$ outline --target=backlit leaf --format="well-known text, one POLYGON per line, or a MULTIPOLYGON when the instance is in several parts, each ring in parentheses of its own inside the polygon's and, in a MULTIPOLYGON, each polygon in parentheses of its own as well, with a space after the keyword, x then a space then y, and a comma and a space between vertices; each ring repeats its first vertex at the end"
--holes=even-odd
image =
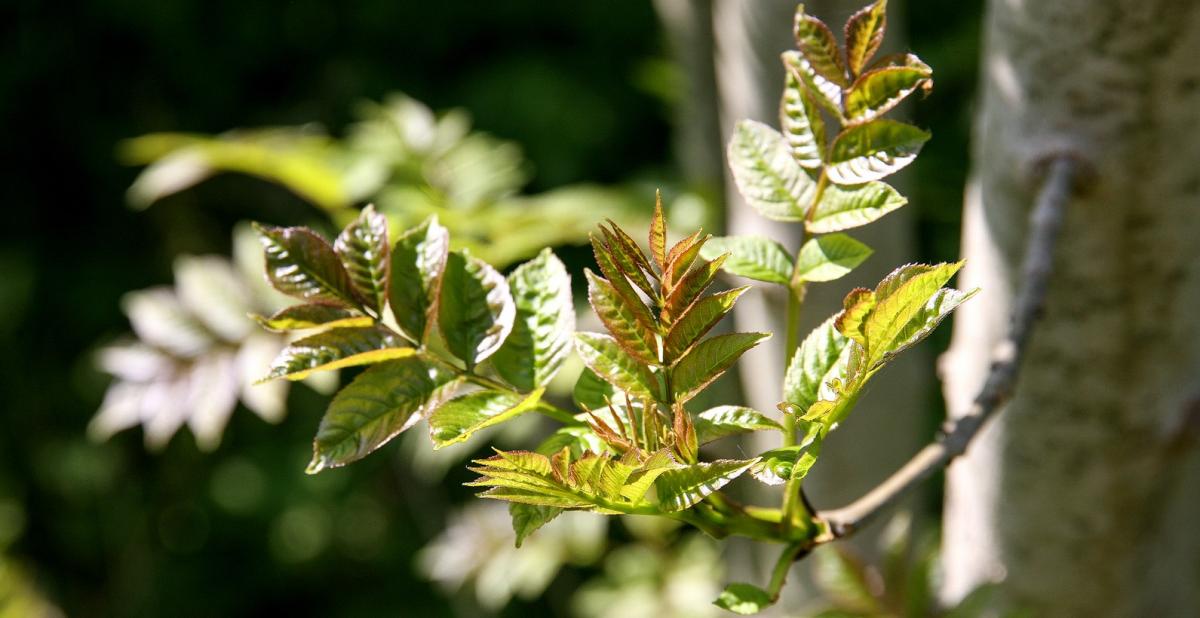
POLYGON ((738 406, 726 405, 712 408, 697 414, 694 422, 699 442, 703 444, 726 437, 755 431, 770 430, 780 430, 781 426, 777 422, 750 408, 738 406))
POLYGON ((614 400, 618 392, 614 386, 598 376, 595 372, 585 368, 580 375, 573 389, 573 399, 577 406, 586 410, 597 410, 604 408, 607 404, 605 399, 614 400))
POLYGON ((712 260, 698 260, 675 284, 670 294, 665 300, 662 307, 661 316, 664 323, 673 323, 704 291, 714 280, 728 256, 721 255, 712 260))
POLYGON ((439 327, 450 351, 466 363, 468 370, 490 356, 499 348, 513 328, 516 311, 508 283, 503 276, 492 267, 478 258, 456 251, 448 255, 438 307, 439 327))
POLYGON ((716 237, 708 241, 701 250, 701 256, 707 259, 712 259, 724 253, 730 254, 721 267, 728 273, 760 281, 788 285, 792 269, 792 261, 785 248, 776 241, 760 236, 740 236, 716 237))
POLYGON ((730 290, 700 299, 691 305, 680 318, 672 324, 664 343, 666 359, 672 359, 680 357, 697 341, 721 320, 733 307, 737 299, 750 288, 748 286, 730 290))
POLYGON ((795 76, 811 95, 814 100, 836 118, 841 119, 843 113, 842 108, 843 89, 839 84, 829 80, 818 73, 809 61, 798 52, 790 50, 780 55, 788 73, 795 76))
POLYGON ((676 283, 690 268, 711 236, 703 234, 702 230, 699 230, 672 246, 667 255, 667 268, 663 275, 663 294, 667 294, 674 288, 676 283))
POLYGON ((648 277, 656 276, 651 266, 645 256, 632 238, 620 228, 610 221, 610 227, 601 226, 601 231, 605 236, 612 255, 625 273, 647 296, 653 298, 655 293, 655 289, 648 277))
POLYGON ((335 396, 321 422, 314 443, 314 457, 308 468, 310 474, 332 467, 338 467, 362 458, 417 422, 424 415, 436 407, 454 387, 454 374, 417 356, 410 357, 381 363, 365 370, 335 396))
POLYGON ((584 364, 598 376, 619 389, 636 397, 655 398, 657 389, 655 376, 640 363, 623 350, 619 344, 611 336, 595 333, 580 332, 575 335, 576 349, 584 364))
POLYGON ((619 266, 606 242, 595 234, 591 234, 590 238, 597 264, 604 276, 622 298, 624 307, 635 313, 644 324, 654 324, 655 320, 651 312, 625 276, 624 270, 619 266))
POLYGON ((430 434, 436 450, 466 440, 475 432, 511 419, 535 408, 540 401, 543 390, 539 388, 526 396, 508 392, 489 390, 479 391, 460 396, 441 405, 429 416, 430 434))
POLYGON ((814 329, 803 341, 793 356, 785 374, 783 392, 785 401, 799 406, 802 410, 806 410, 821 398, 820 394, 823 385, 833 378, 844 378, 845 366, 845 352, 850 340, 835 328, 836 314, 814 329))
POLYGON ((308 229, 299 227, 281 228, 255 224, 255 229, 264 248, 268 278, 274 287, 282 293, 307 301, 325 301, 357 307, 359 302, 348 274, 334 250, 327 241, 308 229))
POLYGON ((840 186, 835 184, 827 185, 810 218, 806 224, 809 232, 817 234, 839 231, 861 226, 876 220, 906 204, 907 200, 888 184, 876 181, 861 184, 840 186))
POLYGON ((847 118, 850 123, 868 122, 877 118, 893 108, 919 88, 927 88, 930 81, 931 71, 928 66, 922 64, 918 66, 895 66, 871 70, 861 75, 846 93, 845 104, 847 118))
POLYGON ((753 615, 774 604, 776 600, 766 591, 749 583, 730 583, 713 603, 717 606, 738 615, 753 615))
POLYGON ((967 292, 946 288, 937 291, 897 334, 885 357, 890 357, 918 343, 928 336, 941 322, 949 313, 978 292, 978 288, 967 292))
POLYGON ((401 337, 385 327, 379 326, 334 328, 292 342, 277 356, 264 380, 283 377, 292 380, 302 380, 315 371, 326 371, 351 366, 369 364, 410 356, 415 352, 401 337))
POLYGON ((588 281, 588 298, 595 312, 607 329, 626 352, 645 363, 658 364, 658 343, 651 325, 645 324, 608 281, 597 276, 589 270, 584 270, 588 281))
POLYGON ((380 316, 387 300, 390 263, 387 218, 376 211, 373 205, 368 205, 361 212, 358 218, 347 226, 335 240, 334 249, 341 260, 359 297, 364 300, 365 306, 380 316))
POLYGON ((727 370, 743 353, 771 335, 765 333, 731 333, 713 337, 696 344, 671 370, 671 384, 678 401, 687 401, 727 370))
POLYGON ((504 379, 524 392, 545 386, 559 370, 570 351, 576 318, 571 291, 570 277, 562 263, 549 249, 545 249, 536 258, 521 265, 509 275, 508 280, 516 309, 513 330, 493 358, 493 365, 504 379))
POLYGON ((792 155, 800 166, 810 169, 818 169, 823 163, 825 144, 825 133, 824 122, 817 108, 817 104, 808 88, 801 83, 799 75, 790 69, 786 74, 785 86, 781 103, 780 118, 782 133, 792 155))
POLYGON ((392 313, 401 329, 415 342, 423 343, 434 318, 448 255, 449 241, 448 231, 438 223, 436 217, 431 217, 420 225, 407 231, 398 238, 391 252, 389 299, 392 313))
POLYGON ((811 239, 802 247, 798 255, 796 268, 799 279, 806 281, 818 282, 835 280, 847 274, 871 255, 872 250, 864 244, 842 233, 834 233, 811 239))
POLYGON ((749 120, 738 122, 728 147, 728 158, 733 177, 740 193, 747 203, 762 215, 770 219, 784 221, 802 221, 816 193, 816 184, 792 156, 790 149, 781 134, 765 124, 749 120))
POLYGON ((652 256, 661 271, 666 269, 666 223, 662 205, 662 201, 661 192, 656 192, 656 199, 654 213, 652 217, 649 233, 649 244, 652 256))
POLYGON ((845 25, 844 34, 846 49, 847 63, 852 74, 857 75, 880 47, 886 30, 886 12, 887 0, 877 0, 871 4, 861 9, 851 16, 845 25))
POLYGON ((659 476, 655 482, 659 505, 662 510, 668 512, 677 512, 690 508, 746 471, 757 462, 757 458, 750 460, 719 460, 712 462, 703 462, 684 467, 667 470, 659 476))
POLYGON ((878 119, 871 122, 849 127, 836 137, 830 149, 830 157, 826 172, 830 180, 838 184, 858 184, 880 179, 899 171, 915 159, 925 141, 931 137, 929 133, 914 126, 893 120, 878 119))
POLYGON ((266 329, 279 332, 317 328, 350 327, 361 327, 373 325, 374 321, 371 317, 355 313, 345 308, 336 305, 320 303, 309 303, 285 308, 268 317, 254 316, 255 320, 266 329))
POLYGON ((860 345, 865 347, 867 343, 866 335, 863 331, 863 324, 875 304, 875 295, 873 291, 862 288, 856 288, 850 291, 843 301, 843 311, 837 315, 834 324, 836 329, 845 336, 857 341, 860 345))
POLYGON ((540 506, 518 503, 510 503, 509 508, 513 528, 516 535, 515 545, 519 548, 527 537, 562 513, 563 509, 555 507, 540 506))
POLYGON ((822 21, 805 13, 802 3, 796 10, 793 30, 798 49, 805 59, 809 61, 817 73, 830 81, 843 87, 848 85, 844 66, 836 39, 831 31, 822 21))
POLYGON ((874 367, 904 346, 909 338, 921 330, 921 326, 909 327, 915 318, 939 320, 936 307, 933 314, 925 314, 926 305, 962 266, 960 262, 934 265, 911 264, 900 267, 887 276, 877 287, 874 293, 874 306, 863 322, 862 330, 866 337, 869 365, 874 367))

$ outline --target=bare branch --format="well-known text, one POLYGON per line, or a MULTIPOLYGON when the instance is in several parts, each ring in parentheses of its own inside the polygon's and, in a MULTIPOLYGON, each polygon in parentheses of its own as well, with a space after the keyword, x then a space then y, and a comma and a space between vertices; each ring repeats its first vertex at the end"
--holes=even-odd
POLYGON ((860 498, 845 507, 818 513, 818 518, 826 522, 834 539, 850 535, 884 512, 915 486, 962 454, 983 425, 1010 397, 1015 386, 1021 361, 1034 324, 1041 312, 1053 267, 1054 249, 1067 205, 1083 169, 1082 162, 1072 155, 1058 155, 1048 160, 1048 170, 1031 215, 1030 233, 1023 264, 1021 282, 1015 301, 1008 334, 993 350, 991 367, 985 382, 967 414, 949 423, 936 441, 926 446, 894 474, 860 498))

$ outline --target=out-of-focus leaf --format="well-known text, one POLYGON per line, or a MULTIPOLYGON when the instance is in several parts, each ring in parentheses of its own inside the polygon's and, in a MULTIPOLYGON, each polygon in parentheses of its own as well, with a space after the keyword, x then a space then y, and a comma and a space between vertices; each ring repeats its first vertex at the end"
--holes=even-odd
POLYGON ((290 380, 301 380, 316 371, 326 371, 351 366, 376 363, 387 360, 402 358, 414 354, 415 350, 389 329, 381 326, 333 328, 293 342, 282 351, 272 364, 265 380, 284 377, 290 380))
POLYGON ((309 229, 296 227, 282 228, 255 224, 255 228, 263 245, 267 263, 267 275, 273 286, 281 292, 306 301, 323 301, 352 306, 359 306, 359 300, 356 296, 349 275, 329 243, 309 229))
POLYGON ((664 342, 665 356, 669 359, 679 358, 696 342, 720 321, 733 307, 737 299, 750 288, 748 286, 730 290, 700 299, 694 303, 672 324, 664 342))
POLYGON ((519 548, 528 536, 554 519, 563 512, 561 508, 531 505, 518 503, 510 503, 509 510, 512 520, 513 529, 516 535, 515 545, 519 548))
POLYGON ((606 399, 615 400, 618 391, 612 384, 603 379, 590 369, 585 368, 580 375, 573 389, 573 399, 577 406, 587 410, 597 410, 607 406, 606 399))
POLYGON ((446 263, 438 314, 441 332, 451 352, 466 363, 469 370, 490 356, 499 348, 513 328, 516 311, 507 280, 492 267, 483 261, 461 252, 451 252, 446 263))
POLYGON ((800 166, 809 169, 819 169, 823 163, 825 144, 825 126, 815 101, 807 88, 801 83, 799 75, 790 69, 786 74, 786 78, 780 113, 782 132, 792 155, 800 166))
POLYGON ((540 401, 543 390, 539 388, 525 397, 513 393, 490 390, 479 391, 460 396, 441 405, 429 417, 430 434, 436 450, 466 440, 477 431, 504 422, 535 408, 540 401))
POLYGON ((872 250, 864 244, 843 233, 834 233, 811 239, 802 247, 797 257, 797 275, 801 280, 815 282, 831 281, 846 275, 871 255, 872 250))
POLYGON ((783 392, 785 401, 799 406, 802 410, 806 410, 822 397, 821 393, 822 387, 834 378, 844 379, 846 354, 846 347, 850 340, 835 328, 836 315, 831 317, 813 330, 803 341, 793 356, 785 374, 783 392))
POLYGON ((829 179, 838 184, 852 185, 881 179, 902 169, 914 160, 924 144, 930 137, 930 133, 911 125, 888 119, 878 119, 871 122, 852 126, 846 129, 835 138, 830 148, 829 165, 825 168, 829 179))
POLYGON ((588 298, 595 312, 616 341, 627 352, 643 363, 658 364, 657 341, 652 325, 646 324, 609 282, 597 276, 589 270, 584 270, 588 283, 588 298))
POLYGON ((667 470, 659 476, 655 482, 659 505, 664 512, 677 512, 690 508, 740 475, 750 469, 758 460, 719 460, 712 462, 703 462, 684 467, 667 470))
POLYGON ((417 356, 411 356, 378 364, 367 369, 335 396, 320 424, 314 443, 314 457, 307 470, 311 475, 328 468, 341 466, 362 458, 413 425, 431 410, 436 408, 455 385, 454 374, 417 356))
POLYGON ((886 12, 887 0, 877 0, 871 4, 861 9, 851 16, 847 22, 844 29, 847 63, 852 75, 857 75, 878 50, 883 40, 886 29, 886 12))
POLYGON ((687 401, 722 374, 745 352, 770 336, 768 333, 731 333, 713 337, 696 344, 671 370, 671 383, 678 401, 687 401))
POLYGON ((736 126, 728 148, 729 165, 740 193, 747 203, 762 215, 770 219, 782 221, 802 221, 815 195, 816 184, 793 157, 784 137, 778 132, 766 125, 755 121, 742 120, 736 126))
POLYGON ((358 218, 345 228, 335 241, 334 250, 341 259, 359 298, 363 299, 367 308, 381 316, 388 297, 389 272, 390 268, 387 218, 377 213, 373 205, 368 205, 361 212, 358 218))
POLYGON ((701 249, 701 256, 711 260, 724 253, 730 253, 722 267, 728 273, 760 281, 788 285, 792 269, 792 261, 784 247, 776 241, 760 236, 747 235, 743 236, 715 237, 708 241, 701 249))
POLYGON ((729 436, 764 430, 781 430, 781 425, 757 411, 746 407, 726 405, 712 408, 696 415, 695 426, 699 442, 703 444, 729 436))
POLYGON ((185 357, 193 357, 202 353, 213 344, 212 335, 202 326, 182 304, 169 287, 157 287, 128 293, 122 299, 122 307, 139 339, 173 354, 185 357))
POLYGON ((817 234, 839 231, 861 226, 874 221, 906 204, 907 200, 888 184, 877 181, 862 184, 841 186, 833 184, 827 186, 815 208, 813 215, 806 223, 809 232, 817 234))
POLYGON ((746 583, 730 583, 713 603, 719 607, 739 615, 753 615, 774 604, 775 600, 768 592, 756 586, 746 583))
POLYGON ((831 545, 814 551, 812 557, 815 562, 813 575, 819 588, 835 600, 839 607, 845 610, 876 616, 882 609, 872 591, 872 587, 867 578, 866 567, 839 547, 831 545))
POLYGON ((508 280, 516 311, 513 329, 493 358, 493 365, 504 379, 524 392, 545 386, 560 369, 569 352, 576 319, 571 291, 570 277, 564 265, 549 249, 545 249, 533 260, 521 265, 509 275, 508 280))
POLYGON ((846 93, 845 103, 847 119, 852 123, 869 122, 881 116, 893 108, 919 88, 927 88, 930 81, 931 71, 928 66, 922 63, 915 66, 895 66, 871 70, 861 75, 846 93))
POLYGON ((834 35, 822 21, 805 13, 802 3, 796 10, 793 30, 798 49, 804 58, 810 62, 817 73, 830 81, 843 87, 847 85, 846 70, 834 35))
POLYGON ((820 106, 824 108, 836 118, 841 119, 843 112, 841 108, 843 95, 841 85, 827 79, 818 73, 810 62, 797 51, 790 50, 783 53, 781 57, 787 71, 799 79, 804 86, 820 106))
POLYGON ((181 303, 205 328, 227 342, 234 343, 241 341, 254 327, 246 315, 255 307, 247 287, 227 259, 215 256, 182 256, 176 259, 173 270, 175 278, 175 289, 181 303))
POLYGON ((389 298, 392 313, 401 329, 415 342, 423 343, 435 316, 449 250, 449 235, 447 230, 438 223, 436 216, 432 216, 416 227, 407 231, 399 237, 391 251, 389 298))
POLYGON ((370 326, 375 322, 372 318, 352 311, 337 305, 321 303, 309 303, 285 308, 268 317, 254 316, 255 320, 266 329, 279 332, 317 328, 352 327, 361 327, 370 326))
POLYGON ((656 398, 657 382, 654 376, 640 363, 623 350, 614 338, 603 334, 580 332, 575 335, 576 350, 587 367, 592 370, 595 374, 619 389, 637 397, 656 398))

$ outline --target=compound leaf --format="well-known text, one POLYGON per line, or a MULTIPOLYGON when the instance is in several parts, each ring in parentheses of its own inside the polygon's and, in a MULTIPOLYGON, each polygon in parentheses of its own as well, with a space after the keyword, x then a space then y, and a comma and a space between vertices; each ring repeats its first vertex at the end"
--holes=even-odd
POLYGON ((759 460, 753 460, 719 460, 712 462, 704 462, 667 470, 660 475, 655 482, 659 505, 662 510, 668 512, 676 512, 688 509, 745 472, 759 460))
POLYGON ((470 368, 492 355, 501 345, 513 328, 516 311, 507 280, 489 264, 464 252, 450 252, 447 259, 438 306, 439 327, 450 351, 470 368))
POLYGON ((745 352, 770 336, 768 333, 730 333, 713 337, 696 344, 671 370, 671 383, 677 400, 686 402, 722 374, 745 352))
POLYGON ((825 169, 830 180, 837 184, 857 184, 881 179, 902 169, 914 160, 924 144, 930 137, 929 133, 912 125, 888 119, 878 119, 871 122, 852 126, 846 129, 835 138, 830 149, 829 165, 825 169))
POLYGON ((307 228, 295 227, 283 228, 254 224, 264 249, 268 279, 275 288, 285 294, 307 301, 324 301, 355 307, 359 305, 350 277, 334 250, 327 241, 307 228))
POLYGON ((385 327, 377 326, 333 328, 295 341, 282 350, 273 362, 264 380, 283 377, 292 380, 302 380, 317 371, 325 371, 351 366, 369 364, 409 356, 415 353, 398 335, 385 327))
POLYGON ((746 202, 766 218, 783 221, 803 221, 807 207, 813 200, 816 190, 816 184, 793 157, 784 137, 778 132, 766 125, 752 120, 743 120, 738 123, 728 147, 728 159, 735 183, 746 202))
POLYGON ((794 20, 794 36, 800 53, 812 66, 817 73, 826 79, 842 87, 848 86, 846 72, 836 40, 832 32, 822 21, 805 13, 802 3, 797 9, 794 20))
POLYGON ((737 299, 750 288, 748 286, 730 290, 700 299, 691 305, 671 326, 664 343, 665 358, 672 359, 680 357, 698 340, 720 321, 733 307, 737 299))
POLYGON ((277 332, 283 332, 316 328, 351 327, 361 327, 373 325, 374 321, 371 317, 356 313, 341 306, 323 303, 308 303, 285 308, 268 317, 254 315, 254 319, 264 328, 277 332))
POLYGON ((861 226, 874 221, 906 204, 907 200, 888 184, 876 181, 861 184, 841 186, 834 184, 827 185, 806 225, 809 232, 819 234, 839 231, 861 226))
POLYGON ((825 129, 823 120, 811 93, 801 82, 800 76, 796 72, 788 70, 786 74, 785 86, 781 103, 780 118, 782 133, 793 157, 801 167, 812 169, 820 168, 823 163, 825 144, 825 129))
POLYGON ((639 315, 608 281, 597 276, 589 270, 585 270, 585 275, 588 281, 588 296, 592 307, 609 332, 625 351, 644 363, 655 364, 659 362, 657 350, 658 346, 656 337, 651 325, 646 324, 639 315))
POLYGON ((546 506, 539 506, 514 502, 509 504, 509 510, 512 521, 512 525, 516 536, 515 545, 519 548, 525 539, 535 531, 554 519, 563 512, 562 508, 546 506))
POLYGON ((560 369, 569 352, 576 319, 571 291, 570 277, 563 263, 548 249, 544 249, 536 258, 521 265, 509 275, 508 282, 516 309, 513 329, 493 358, 493 365, 501 376, 512 385, 525 392, 545 386, 560 369))
POLYGON ((770 593, 763 589, 748 583, 730 583, 722 592, 714 602, 714 605, 739 615, 752 615, 760 612, 776 602, 770 593))
POLYGON ((436 450, 466 440, 475 432, 511 419, 535 408, 540 401, 544 389, 540 388, 525 396, 509 392, 490 390, 478 391, 457 397, 439 406, 429 417, 430 434, 436 450))
POLYGON ((726 437, 755 431, 768 430, 780 430, 781 426, 777 422, 750 408, 738 406, 724 405, 706 410, 696 415, 694 423, 699 443, 704 444, 726 437))
POLYGON ((886 29, 886 12, 887 0, 877 0, 853 14, 847 22, 844 29, 847 63, 852 74, 857 75, 878 50, 883 40, 886 29))
POLYGON ((376 211, 373 205, 368 205, 361 212, 358 218, 347 226, 335 240, 334 251, 340 257, 355 290, 367 308, 380 315, 387 301, 390 265, 387 218, 376 211))
POLYGON ((803 245, 798 255, 796 268, 799 279, 806 281, 819 282, 835 280, 847 274, 871 255, 872 251, 868 246, 842 233, 834 233, 811 239, 803 245))
POLYGON ((836 314, 814 329, 803 341, 791 359, 785 375, 783 393, 785 401, 799 406, 802 410, 806 410, 820 399, 829 398, 820 396, 822 388, 831 378, 844 378, 845 366, 845 352, 850 339, 837 330, 835 323, 838 317, 836 314))
POLYGON ((611 336, 595 333, 580 332, 575 335, 576 349, 584 364, 598 376, 619 389, 636 397, 655 398, 656 382, 653 375, 640 363, 628 354, 611 336))
POLYGON ((730 254, 721 267, 728 273, 760 281, 788 285, 793 265, 785 248, 779 242, 760 236, 747 235, 743 236, 716 237, 709 240, 701 249, 701 256, 707 259, 713 259, 725 253, 730 254))
POLYGON ((929 87, 932 71, 917 59, 918 66, 894 66, 871 70, 861 75, 846 93, 845 104, 847 120, 852 123, 868 122, 881 116, 892 109, 917 89, 929 87))

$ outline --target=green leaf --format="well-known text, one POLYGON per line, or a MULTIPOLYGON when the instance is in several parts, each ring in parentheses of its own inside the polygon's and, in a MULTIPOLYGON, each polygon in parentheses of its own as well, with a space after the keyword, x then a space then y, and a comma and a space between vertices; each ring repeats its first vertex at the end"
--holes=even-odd
POLYGON ((290 380, 302 380, 315 371, 326 371, 351 366, 369 364, 410 356, 416 352, 397 335, 383 326, 333 328, 298 340, 283 349, 273 362, 264 380, 284 377, 290 380))
POLYGON ((717 491, 752 467, 759 460, 721 460, 699 463, 684 467, 667 470, 658 477, 655 483, 660 508, 666 512, 677 512, 690 508, 711 494, 717 491))
POLYGON ((819 169, 823 163, 825 144, 825 126, 816 103, 796 72, 789 70, 786 74, 785 86, 781 103, 780 116, 780 124, 785 141, 789 148, 793 157, 802 168, 819 169))
POLYGON ((766 218, 782 221, 803 221, 807 207, 812 202, 816 192, 816 184, 793 157, 789 148, 782 135, 765 124, 749 120, 743 120, 738 123, 728 147, 728 159, 734 179, 740 193, 747 203, 766 218))
POLYGON ((803 3, 797 7, 794 22, 794 34, 798 49, 804 58, 809 61, 815 71, 828 80, 843 87, 847 85, 846 72, 836 40, 832 32, 822 21, 805 13, 803 3))
MULTIPOLYGON (((862 330, 867 342, 868 366, 873 368, 884 362, 897 352, 912 344, 910 340, 924 329, 926 321, 933 320, 934 327, 945 314, 940 303, 927 313, 926 307, 939 291, 962 266, 962 262, 933 265, 910 264, 900 267, 887 276, 877 287, 874 293, 874 305, 863 321, 862 330)), ((958 302, 965 300, 965 296, 957 298, 958 302)), ((933 327, 929 325, 926 333, 933 327)))
POLYGON ((791 359, 785 375, 783 393, 785 401, 799 406, 802 410, 806 410, 820 399, 831 399, 832 395, 822 396, 822 387, 834 378, 844 379, 847 348, 850 340, 836 329, 835 323, 838 316, 834 315, 818 326, 805 338, 791 359))
POLYGON ((335 396, 321 422, 314 443, 314 457, 308 468, 310 475, 327 468, 338 467, 362 458, 417 422, 424 415, 436 407, 457 383, 454 374, 416 355, 372 366, 363 372, 335 396))
POLYGON ((359 297, 364 300, 365 306, 380 316, 387 300, 390 264, 387 218, 376 211, 373 205, 368 205, 361 212, 358 218, 347 226, 334 242, 334 250, 340 258, 359 297))
POLYGON ((706 259, 713 259, 725 253, 730 254, 722 266, 727 273, 760 281, 788 285, 793 265, 786 249, 779 242, 760 236, 748 235, 744 236, 714 237, 701 248, 700 255, 706 259))
POLYGON ((777 422, 750 408, 738 406, 726 405, 712 408, 697 414, 694 422, 699 442, 703 444, 726 437, 755 431, 770 430, 781 430, 781 426, 777 422))
POLYGON ((719 322, 732 308, 737 299, 750 288, 746 286, 705 297, 695 302, 672 324, 664 342, 665 358, 670 359, 679 358, 697 341, 719 322))
POLYGON ((578 458, 585 452, 605 453, 609 451, 607 444, 587 426, 578 425, 562 427, 552 434, 537 447, 536 452, 548 456, 556 454, 566 448, 572 457, 578 458))
POLYGON ((874 221, 906 204, 907 200, 886 183, 875 181, 862 184, 842 186, 831 184, 827 185, 815 208, 813 215, 806 223, 809 233, 819 234, 844 230, 861 226, 874 221))
POLYGON ((877 615, 882 609, 872 591, 872 587, 867 577, 866 567, 847 553, 834 546, 830 546, 816 550, 812 556, 815 561, 813 576, 819 588, 837 602, 839 606, 845 609, 870 615, 877 615))
POLYGON ((596 333, 579 332, 575 334, 576 349, 584 364, 598 376, 619 389, 637 397, 654 398, 657 390, 655 377, 640 363, 632 357, 610 336, 596 333))
POLYGON ((525 392, 544 386, 557 374, 569 352, 576 319, 571 291, 570 277, 561 261, 548 249, 544 249, 536 258, 518 267, 508 277, 509 286, 515 303, 516 315, 512 332, 493 358, 493 365, 501 376, 512 385, 525 392))
POLYGON ((753 615, 774 604, 775 600, 767 591, 747 583, 730 583, 713 603, 717 606, 739 615, 753 615))
POLYGON ((573 399, 577 406, 586 410, 598 410, 608 405, 605 399, 614 400, 618 391, 613 385, 601 378, 592 370, 585 368, 581 373, 573 389, 573 399))
POLYGON ((831 146, 829 164, 825 169, 830 180, 837 184, 858 184, 880 179, 899 171, 915 159, 925 141, 931 137, 929 133, 914 126, 893 120, 879 119, 871 122, 849 127, 836 137, 831 146))
POLYGON ((651 325, 645 323, 610 283, 606 280, 585 269, 585 275, 588 281, 588 297, 594 311, 617 342, 628 353, 642 362, 649 364, 658 364, 657 341, 651 325))
POLYGON ((768 333, 728 333, 705 340, 696 345, 671 369, 672 385, 677 401, 687 401, 697 394, 726 370, 745 352, 770 336, 768 333))
POLYGON ((835 318, 835 326, 838 331, 857 342, 864 348, 867 344, 866 336, 863 330, 863 323, 875 305, 875 295, 873 291, 862 288, 857 288, 850 291, 843 301, 843 311, 835 318))
POLYGON ((316 328, 355 327, 371 326, 374 322, 371 317, 359 314, 339 306, 321 303, 309 303, 285 308, 268 317, 256 315, 252 316, 264 328, 277 332, 283 332, 316 328))
POLYGON ((851 16, 847 22, 844 29, 847 63, 852 74, 856 75, 860 73, 865 65, 878 50, 883 40, 886 29, 886 12, 887 0, 877 0, 871 4, 861 9, 851 16))
POLYGON ((462 252, 449 253, 443 278, 441 296, 438 304, 439 327, 450 351, 457 357, 465 362, 469 370, 495 352, 512 330, 516 311, 508 284, 504 277, 486 262, 462 252))
POLYGON ((449 241, 448 231, 439 224, 434 215, 420 225, 407 231, 398 238, 391 252, 389 299, 392 313, 401 329, 415 342, 423 343, 434 320, 448 255, 449 241))
POLYGON ((525 397, 514 393, 490 390, 479 391, 460 396, 445 403, 436 409, 429 417, 430 434, 433 441, 435 450, 467 440, 474 432, 512 419, 535 408, 540 401, 544 389, 539 388, 525 397))
POLYGON ((509 508, 513 528, 516 535, 515 545, 519 548, 525 539, 535 531, 554 519, 564 511, 560 508, 544 506, 540 506, 518 503, 510 503, 509 508))
POLYGON ((845 103, 847 119, 852 123, 870 122, 886 113, 919 88, 928 88, 932 72, 927 65, 916 66, 895 66, 871 70, 861 75, 846 93, 845 103))
POLYGON ((909 321, 897 335, 887 356, 890 357, 913 346, 924 339, 955 309, 978 292, 978 288, 966 292, 954 289, 943 288, 937 291, 926 303, 909 321))
POLYGON ((797 275, 801 281, 819 282, 835 280, 847 274, 871 255, 872 250, 864 244, 842 233, 834 233, 811 239, 803 245, 797 257, 797 275))
POLYGON ((797 78, 816 102, 836 118, 841 119, 843 113, 841 108, 843 95, 842 86, 825 78, 817 72, 810 62, 799 53, 792 49, 783 53, 781 57, 787 72, 797 78))
POLYGON ((655 210, 651 220, 651 224, 649 232, 649 244, 652 256, 661 271, 665 271, 667 263, 666 258, 666 246, 667 240, 666 223, 662 205, 661 192, 656 192, 655 210))
POLYGON ((268 279, 276 289, 285 294, 307 301, 324 301, 356 307, 360 304, 349 276, 334 250, 325 240, 310 230, 298 227, 281 228, 254 224, 264 249, 268 279))
POLYGON ((758 457, 759 461, 750 468, 751 475, 761 482, 768 485, 781 485, 794 478, 803 479, 816 459, 814 444, 819 434, 819 425, 815 423, 808 423, 802 428, 805 437, 799 444, 778 448, 763 453, 758 457))

